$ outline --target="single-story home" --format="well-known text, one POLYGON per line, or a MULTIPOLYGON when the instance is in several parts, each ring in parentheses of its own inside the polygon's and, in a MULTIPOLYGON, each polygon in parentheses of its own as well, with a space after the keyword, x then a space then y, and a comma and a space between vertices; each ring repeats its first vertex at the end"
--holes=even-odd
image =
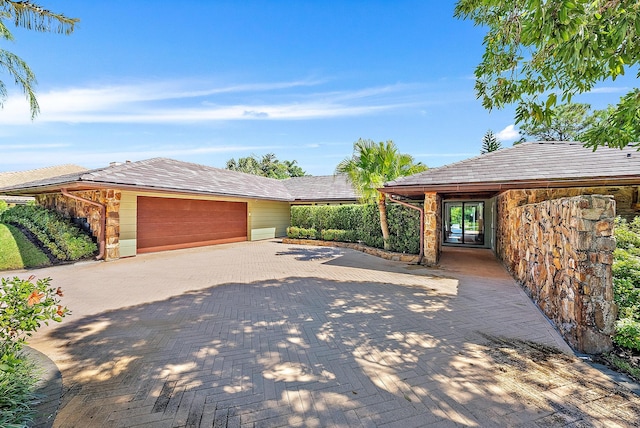
POLYGON ((100 244, 100 256, 108 260, 148 252, 250 240, 258 240, 284 236, 289 225, 291 204, 329 204, 356 203, 357 196, 344 176, 299 177, 279 180, 164 158, 156 158, 137 162, 113 163, 108 167, 62 175, 6 187, 2 190, 11 194, 34 196, 39 204, 56 210, 70 217, 85 219, 100 244))
MULTIPOLYGON (((0 172, 0 188, 15 186, 37 180, 39 180, 76 172, 87 171, 87 169, 81 166, 69 164, 60 165, 24 171, 0 172)), ((0 200, 4 200, 9 206, 18 205, 23 205, 34 201, 34 197, 24 196, 16 196, 0 194, 0 200)))
POLYGON ((639 192, 640 186, 640 153, 634 148, 614 149, 602 147, 594 151, 576 142, 528 142, 389 182, 381 190, 392 198, 405 198, 424 201, 424 263, 437 264, 443 247, 449 246, 492 249, 533 300, 552 321, 571 345, 580 352, 597 353, 610 349, 617 311, 613 297, 612 268, 615 239, 613 235, 614 217, 618 215, 630 219, 640 214, 639 192))
MULTIPOLYGON (((422 244, 424 264, 436 264, 444 246, 492 249, 574 348, 586 352, 600 352, 609 349, 616 315, 613 299, 611 267, 615 245, 613 224, 616 214, 630 219, 640 213, 640 153, 632 147, 621 149, 600 148, 594 151, 577 142, 530 142, 503 149, 386 183, 380 190, 398 202, 419 201, 423 206, 422 244)), ((85 218, 101 245, 101 256, 110 260, 147 252, 239 241, 265 239, 283 236, 290 220, 290 206, 297 204, 336 204, 357 202, 357 196, 344 176, 306 177, 278 180, 169 159, 158 158, 136 162, 128 162, 90 171, 78 172, 6 187, 0 190, 13 195, 34 196, 38 203, 76 218, 85 218)))
POLYGON ((629 219, 640 214, 639 190, 640 186, 640 153, 633 146, 622 149, 600 148, 595 151, 576 142, 545 142, 523 143, 389 182, 380 190, 391 196, 424 201, 425 207, 425 263, 436 264, 443 246, 459 246, 498 249, 499 245, 500 210, 562 197, 594 194, 612 195, 616 202, 616 214, 629 219))

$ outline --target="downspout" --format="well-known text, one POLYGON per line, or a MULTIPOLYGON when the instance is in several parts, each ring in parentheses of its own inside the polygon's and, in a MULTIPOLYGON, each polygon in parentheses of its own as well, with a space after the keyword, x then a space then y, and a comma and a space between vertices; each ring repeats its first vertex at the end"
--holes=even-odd
POLYGON ((419 238, 420 236, 419 243, 420 247, 419 252, 419 258, 417 264, 421 264, 424 254, 424 209, 393 198, 393 195, 385 194, 390 201, 400 204, 407 207, 411 209, 417 210, 420 214, 420 227, 419 238))
POLYGON ((61 191, 64 196, 98 207, 100 211, 101 231, 98 238, 99 242, 99 253, 96 257, 96 260, 104 259, 106 244, 106 208, 103 204, 75 195, 69 193, 66 188, 62 188, 61 191))

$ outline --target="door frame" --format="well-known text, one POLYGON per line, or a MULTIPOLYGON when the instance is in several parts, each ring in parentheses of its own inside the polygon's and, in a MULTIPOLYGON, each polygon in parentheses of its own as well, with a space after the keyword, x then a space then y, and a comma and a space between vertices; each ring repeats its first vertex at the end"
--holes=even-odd
MULTIPOLYGON (((470 248, 495 249, 495 231, 496 209, 495 197, 487 199, 485 198, 451 198, 443 199, 441 205, 442 220, 440 230, 440 241, 442 246, 463 247, 470 248), (461 204, 464 218, 464 204, 483 203, 483 211, 482 216, 483 222, 484 240, 483 244, 479 244, 462 242, 447 242, 447 209, 449 203, 461 204)), ((461 229, 464 226, 460 225, 461 229)))

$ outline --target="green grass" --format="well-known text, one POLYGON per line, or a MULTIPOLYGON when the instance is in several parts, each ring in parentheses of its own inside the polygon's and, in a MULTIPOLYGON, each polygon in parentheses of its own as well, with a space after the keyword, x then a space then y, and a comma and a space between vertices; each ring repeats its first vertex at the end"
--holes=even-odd
POLYGON ((0 223, 0 247, 3 251, 0 251, 0 271, 7 270, 47 266, 50 262, 46 255, 32 243, 16 228, 10 225, 0 223))
POLYGON ((10 371, 0 371, 0 426, 5 427, 21 427, 28 426, 34 415, 34 408, 36 396, 34 394, 34 387, 41 374, 39 370, 32 361, 23 356, 22 357, 19 364, 10 371))
POLYGON ((640 367, 635 366, 625 359, 618 356, 613 353, 606 354, 606 358, 610 363, 610 364, 616 368, 620 371, 629 375, 637 380, 640 380, 640 367))

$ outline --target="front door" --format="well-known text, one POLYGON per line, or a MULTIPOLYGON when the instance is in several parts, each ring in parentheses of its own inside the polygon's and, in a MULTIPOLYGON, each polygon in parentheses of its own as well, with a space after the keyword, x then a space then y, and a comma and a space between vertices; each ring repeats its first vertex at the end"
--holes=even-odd
POLYGON ((444 235, 444 244, 476 245, 484 247, 485 241, 485 225, 484 221, 485 217, 485 202, 471 202, 453 201, 444 203, 444 217, 443 221, 444 235))

